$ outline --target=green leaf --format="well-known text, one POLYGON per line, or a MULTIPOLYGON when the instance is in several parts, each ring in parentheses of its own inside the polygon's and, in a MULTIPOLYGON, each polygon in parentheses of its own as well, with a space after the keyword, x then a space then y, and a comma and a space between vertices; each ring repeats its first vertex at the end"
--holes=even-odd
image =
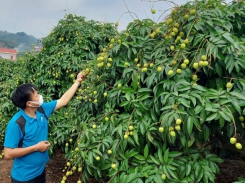
POLYGON ((161 164, 159 160, 153 156, 151 154, 150 157, 155 164, 160 165, 161 164))
POLYGON ((196 46, 199 42, 200 44, 200 41, 204 38, 200 36, 199 36, 198 35, 194 41, 193 46, 196 46))
POLYGON ((186 176, 189 176, 191 172, 192 167, 190 163, 187 163, 186 166, 186 176))
POLYGON ((144 149, 144 157, 147 158, 149 153, 149 149, 147 143, 144 149))
POLYGON ((126 42, 122 42, 122 46, 123 44, 126 48, 127 47, 128 50, 129 48, 129 47, 127 43, 126 42))
POLYGON ((235 64, 234 59, 234 55, 232 54, 228 54, 230 55, 227 55, 224 61, 225 61, 226 65, 226 71, 227 69, 230 74, 231 72, 232 71, 234 67, 234 62, 235 64))
POLYGON ((169 157, 172 158, 177 157, 181 155, 182 155, 182 153, 177 151, 172 151, 170 152, 169 153, 169 157))
POLYGON ((198 162, 195 162, 194 167, 196 179, 198 177, 198 173, 199 174, 201 169, 202 169, 198 162))
POLYGON ((162 150, 160 149, 158 149, 158 157, 161 163, 163 163, 163 161, 162 150))
POLYGON ((199 105, 195 107, 194 110, 196 114, 198 114, 205 108, 203 106, 199 105))
POLYGON ((213 157, 209 158, 210 161, 218 163, 222 163, 224 161, 220 158, 219 158, 215 155, 217 157, 213 157))
POLYGON ((127 178, 125 182, 122 183, 129 183, 135 179, 138 178, 138 173, 132 173, 128 175, 127 175, 126 179, 127 178))
POLYGON ((178 91, 186 91, 191 89, 191 87, 189 86, 183 86, 179 88, 178 91))
POLYGON ((210 121, 216 118, 217 114, 218 113, 213 113, 215 114, 212 114, 208 117, 207 117, 206 121, 210 121))
POLYGON ((178 180, 178 176, 176 172, 174 170, 170 169, 170 165, 167 165, 167 168, 170 174, 174 179, 178 180))
POLYGON ((141 111, 140 111, 137 107, 136 112, 138 115, 139 116, 141 117, 142 115, 141 111))
POLYGON ((229 93, 231 94, 231 95, 238 98, 239 99, 245 100, 245 96, 242 94, 234 91, 229 93))
POLYGON ((140 123, 140 131, 142 135, 145 135, 146 129, 145 125, 143 124, 145 123, 140 123))
POLYGON ((139 104, 141 108, 141 111, 148 111, 149 110, 145 104, 141 102, 139 104))
POLYGON ((202 104, 203 106, 203 101, 202 97, 198 94, 198 91, 194 91, 190 93, 190 95, 197 98, 202 104))
POLYGON ((131 93, 135 92, 135 89, 128 87, 124 87, 120 89, 124 92, 128 92, 131 93))
POLYGON ((102 177, 102 174, 100 169, 97 169, 98 176, 101 177, 102 177))
POLYGON ((187 124, 187 131, 189 135, 191 135, 193 126, 193 123, 194 119, 192 117, 188 117, 187 124))
POLYGON ((191 147, 193 144, 195 140, 194 134, 193 132, 190 136, 190 140, 188 140, 188 147, 191 147))
POLYGON ((180 140, 183 146, 187 146, 186 145, 187 140, 186 140, 185 136, 180 136, 180 140))
POLYGON ((191 96, 190 97, 190 98, 194 106, 196 106, 196 98, 195 98, 191 96))
POLYGON ((210 135, 210 131, 208 127, 204 125, 203 126, 204 140, 207 141, 209 139, 210 135))
POLYGON ((160 111, 169 110, 167 109, 172 109, 172 106, 170 105, 168 106, 166 106, 160 109, 160 111))
POLYGON ((125 106, 129 104, 129 101, 124 101, 120 104, 118 105, 121 107, 125 106))
POLYGON ((136 155, 137 153, 138 155, 138 152, 134 150, 129 150, 131 151, 127 151, 125 157, 126 155, 127 160, 128 159, 136 155))
POLYGON ((135 91, 137 89, 138 85, 138 75, 136 71, 134 71, 132 77, 132 85, 135 91))
POLYGON ((207 171, 204 171, 204 181, 207 182, 208 183, 208 179, 213 183, 214 183, 214 178, 215 178, 214 174, 207 171), (206 178, 208 178, 207 181, 206 180, 205 178, 208 177, 206 178), (205 176, 206 176, 206 177, 205 177, 205 176))
POLYGON ((112 50, 116 53, 117 53, 120 48, 121 44, 116 45, 115 48, 114 46, 112 50))
POLYGON ((137 91, 140 93, 147 92, 148 93, 152 92, 152 89, 146 88, 141 88, 137 91))
POLYGON ((222 68, 219 64, 219 63, 216 62, 215 65, 215 71, 220 77, 222 74, 222 68))
POLYGON ((152 107, 151 109, 150 107, 150 114, 151 118, 153 121, 154 122, 158 122, 157 116, 155 114, 152 107))
POLYGON ((167 149, 164 153, 164 163, 167 163, 168 161, 169 153, 169 149, 167 149))
POLYGON ((221 116, 222 118, 229 122, 231 121, 230 117, 226 115, 223 111, 218 111, 218 112, 221 116))
POLYGON ((238 101, 234 100, 230 102, 232 103, 232 104, 238 113, 241 114, 241 109, 238 101))
POLYGON ((93 175, 93 173, 90 166, 88 164, 86 168, 88 172, 90 175, 93 175))
POLYGON ((138 134, 137 133, 133 133, 133 135, 135 142, 139 145, 140 145, 139 142, 138 138, 138 134))
MULTIPOLYGON (((108 175, 110 177, 111 177, 115 176, 118 172, 118 170, 113 170, 111 169, 108 175)), ((90 173, 91 176, 94 176, 92 175, 94 174, 90 173)))
POLYGON ((101 156, 102 156, 102 154, 99 150, 93 149, 92 151, 97 154, 101 156))
POLYGON ((197 183, 198 182, 202 179, 203 174, 203 170, 199 164, 198 161, 195 165, 195 175, 197 179, 197 183))
POLYGON ((205 110, 208 111, 212 111, 213 109, 212 104, 207 102, 205 106, 205 110))
POLYGON ((225 119, 221 117, 219 119, 219 123, 221 128, 224 127, 225 121, 225 119))
POLYGON ((192 88, 195 89, 199 90, 200 91, 206 92, 207 91, 205 87, 198 85, 192 85, 192 88))
POLYGON ((178 102, 179 102, 186 107, 190 108, 190 102, 182 98, 178 98, 178 102))
POLYGON ((150 142, 152 142, 154 139, 149 131, 148 133, 147 131, 147 136, 150 142))
POLYGON ((102 164, 101 169, 102 170, 106 170, 110 168, 111 168, 111 164, 102 164))
POLYGON ((147 87, 150 87, 155 79, 156 75, 156 73, 152 73, 151 75, 147 77, 145 81, 146 81, 147 87))
POLYGON ((120 125, 122 124, 118 125, 118 132, 120 136, 121 138, 122 136, 122 125, 120 125))
POLYGON ((90 151, 88 153, 88 160, 91 165, 93 165, 93 153, 94 152, 90 151))
POLYGON ((167 178, 171 178, 169 171, 166 164, 165 166, 164 164, 163 169, 164 173, 166 174, 167 178))
POLYGON ((150 97, 152 97, 148 94, 142 96, 137 100, 142 101, 150 97))
POLYGON ((198 30, 203 30, 203 26, 202 28, 203 24, 203 22, 196 22, 198 23, 194 24, 195 29, 198 30))
POLYGON ((138 154, 133 156, 135 157, 133 158, 136 158, 138 160, 145 161, 146 160, 145 157, 141 156, 143 155, 138 154))
POLYGON ((225 39, 226 39, 232 44, 234 44, 234 42, 233 38, 232 38, 230 33, 227 32, 222 35, 225 39))

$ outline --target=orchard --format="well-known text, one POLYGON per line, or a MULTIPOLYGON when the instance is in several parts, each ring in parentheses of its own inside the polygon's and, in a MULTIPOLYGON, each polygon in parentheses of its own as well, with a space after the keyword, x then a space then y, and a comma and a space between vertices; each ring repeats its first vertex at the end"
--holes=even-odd
POLYGON ((150 19, 138 20, 129 23, 125 31, 118 32, 117 27, 121 20, 114 24, 92 21, 86 21, 85 17, 69 14, 64 17, 47 37, 42 40, 43 48, 41 52, 37 54, 27 53, 15 63, 1 61, 2 71, 0 75, 0 112, 1 124, 0 129, 1 141, 3 141, 5 129, 9 120, 17 110, 11 103, 11 93, 20 84, 28 82, 36 84, 45 101, 57 99, 66 91, 73 82, 78 72, 85 69, 88 73, 87 78, 81 85, 73 99, 66 107, 55 112, 49 119, 49 141, 51 142, 50 155, 58 149, 63 149, 67 162, 63 169, 64 175, 60 182, 65 182, 67 178, 75 172, 80 172, 79 182, 88 182, 90 178, 95 178, 99 182, 142 183, 161 182, 214 182, 216 174, 220 174, 217 163, 221 163, 223 155, 234 154, 244 157, 245 153, 244 119, 245 113, 245 54, 244 15, 245 1, 237 1, 227 4, 221 0, 195 0, 180 6, 174 6, 164 18, 152 7, 149 11, 155 18, 159 17, 159 23, 150 19))

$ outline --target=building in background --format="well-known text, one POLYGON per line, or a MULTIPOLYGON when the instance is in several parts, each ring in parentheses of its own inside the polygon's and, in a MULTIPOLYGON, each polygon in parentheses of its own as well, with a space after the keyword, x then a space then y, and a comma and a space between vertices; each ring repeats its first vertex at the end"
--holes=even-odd
POLYGON ((38 45, 34 46, 35 51, 40 52, 41 52, 42 48, 42 46, 36 46, 38 45))
POLYGON ((10 60, 15 61, 17 60, 17 52, 18 54, 17 50, 13 49, 3 48, 0 47, 0 56, 1 58, 10 60))

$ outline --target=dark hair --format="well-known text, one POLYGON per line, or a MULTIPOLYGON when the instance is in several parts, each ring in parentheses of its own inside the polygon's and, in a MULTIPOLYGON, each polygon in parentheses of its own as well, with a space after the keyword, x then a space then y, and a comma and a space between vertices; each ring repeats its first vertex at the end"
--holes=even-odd
POLYGON ((30 100, 30 97, 34 92, 35 89, 37 92, 37 87, 35 85, 28 83, 27 84, 23 84, 17 87, 17 88, 12 95, 12 101, 14 105, 20 108, 25 109, 26 107, 26 102, 30 100))

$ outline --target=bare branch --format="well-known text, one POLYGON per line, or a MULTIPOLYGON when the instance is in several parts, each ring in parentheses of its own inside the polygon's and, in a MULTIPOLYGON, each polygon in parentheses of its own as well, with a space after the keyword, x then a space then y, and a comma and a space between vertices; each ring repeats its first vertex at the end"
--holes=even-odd
POLYGON ((168 0, 140 0, 143 1, 153 2, 156 3, 154 2, 162 1, 174 4, 174 6, 179 6, 177 4, 172 1, 168 0))
POLYGON ((178 7, 180 6, 172 1, 168 0, 140 0, 143 1, 153 2, 152 6, 151 7, 152 10, 154 3, 158 2, 159 1, 163 1, 167 3, 171 3, 172 5, 172 7, 168 9, 161 13, 161 14, 157 20, 156 22, 158 22, 163 15, 167 12, 173 8, 178 7))
POLYGON ((127 13, 133 13, 137 18, 138 19, 139 19, 135 13, 133 12, 125 12, 119 17, 118 22, 122 16, 127 13))
POLYGON ((157 21, 155 22, 158 22, 163 15, 168 11, 170 10, 168 9, 163 12, 162 13, 159 17, 157 21))
POLYGON ((132 17, 131 13, 128 8, 126 2, 125 4, 125 0, 123 0, 124 4, 126 7, 129 13, 133 20, 134 20, 133 15, 132 17))

